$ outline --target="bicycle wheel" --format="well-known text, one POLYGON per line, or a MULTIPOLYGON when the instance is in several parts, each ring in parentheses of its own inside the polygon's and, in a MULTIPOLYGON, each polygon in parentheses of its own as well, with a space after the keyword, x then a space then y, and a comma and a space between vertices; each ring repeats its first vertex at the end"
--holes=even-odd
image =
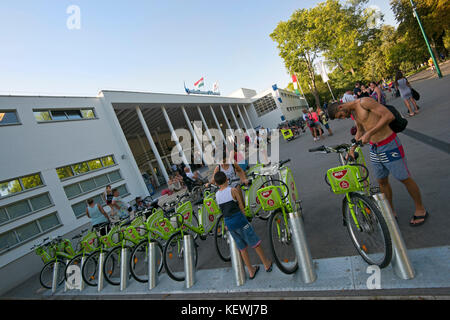
POLYGON ((121 270, 120 266, 122 261, 122 249, 124 248, 128 250, 128 258, 131 252, 131 248, 127 246, 124 247, 120 246, 116 246, 108 252, 106 256, 103 268, 104 276, 107 282, 112 285, 116 286, 120 285, 120 276, 121 270))
POLYGON ((69 267, 72 266, 76 266, 81 267, 81 262, 83 255, 84 254, 79 254, 69 261, 70 262, 66 265, 64 273, 65 281, 69 281, 68 277, 69 279, 70 274, 68 274, 69 267))
MULTIPOLYGON (((148 253, 149 247, 148 240, 144 240, 133 248, 130 259, 130 271, 132 276, 139 282, 145 283, 148 282, 148 253)), ((152 240, 157 244, 157 248, 156 257, 157 263, 158 273, 161 272, 163 265, 162 257, 163 249, 161 245, 158 241, 152 240)))
POLYGON ((95 251, 88 256, 86 258, 82 268, 82 277, 85 283, 90 286, 95 287, 98 285, 98 281, 99 271, 98 273, 100 254, 100 250, 96 251, 95 251))
POLYGON ((281 210, 276 210, 271 216, 269 220, 268 226, 269 240, 270 248, 276 264, 281 271, 286 274, 293 274, 298 268, 298 262, 292 238, 292 234, 288 225, 286 224, 281 210))
MULTIPOLYGON (((54 270, 56 261, 50 261, 43 267, 40 273, 40 278, 39 276, 40 283, 43 287, 48 289, 52 289, 53 277, 54 270)), ((64 274, 66 266, 64 261, 58 261, 58 273, 57 284, 58 286, 62 284, 64 282, 65 278, 64 274)))
POLYGON ((227 262, 231 261, 231 255, 229 246, 228 241, 228 233, 225 226, 224 217, 222 214, 218 219, 215 226, 215 231, 214 235, 215 245, 217 252, 221 260, 227 262))
MULTIPOLYGON (((170 278, 176 281, 185 281, 184 264, 184 257, 183 238, 181 232, 177 232, 172 235, 167 242, 164 247, 163 256, 163 260, 165 269, 170 278)), ((197 247, 194 240, 194 264, 197 265, 198 257, 197 247)))
POLYGON ((270 217, 273 213, 273 211, 266 211, 261 208, 262 209, 258 212, 257 216, 261 219, 265 221, 269 220, 270 217))
POLYGON ((392 258, 392 246, 389 231, 385 221, 380 211, 374 201, 368 197, 357 193, 351 193, 350 198, 354 208, 356 219, 360 227, 358 227, 353 218, 347 201, 344 201, 344 210, 347 229, 351 239, 356 249, 363 259, 370 265, 376 265, 382 268, 386 267, 390 262, 392 258))

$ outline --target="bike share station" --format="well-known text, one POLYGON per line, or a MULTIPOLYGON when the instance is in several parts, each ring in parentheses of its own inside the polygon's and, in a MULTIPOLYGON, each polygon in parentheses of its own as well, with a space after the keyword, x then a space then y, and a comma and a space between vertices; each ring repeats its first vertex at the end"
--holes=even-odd
MULTIPOLYGON (((54 267, 53 287, 43 295, 47 296, 64 297, 102 296, 106 297, 149 296, 195 294, 224 294, 286 292, 316 292, 338 291, 342 294, 373 289, 408 289, 450 287, 450 281, 448 274, 441 277, 443 270, 449 270, 450 252, 449 247, 407 250, 392 210, 384 194, 378 193, 372 196, 388 227, 392 245, 392 258, 388 266, 378 270, 379 274, 378 286, 370 279, 377 268, 369 265, 359 256, 331 258, 313 260, 311 254, 304 229, 304 222, 302 216, 301 203, 297 195, 293 197, 295 204, 294 210, 287 215, 298 267, 297 271, 292 274, 282 273, 274 263, 272 272, 264 272, 264 267, 253 280, 249 280, 239 251, 229 232, 227 238, 231 259, 231 266, 227 268, 196 270, 196 265, 194 252, 195 246, 193 236, 187 233, 183 238, 184 282, 173 281, 166 273, 158 273, 157 256, 157 243, 150 242, 148 248, 148 283, 137 282, 129 276, 128 251, 123 248, 120 266, 120 285, 115 287, 104 282, 103 268, 105 253, 101 253, 98 265, 98 287, 87 287, 81 279, 81 286, 72 290, 67 283, 57 288, 58 267, 54 267)), ((262 205, 273 206, 280 195, 276 192, 266 192, 277 188, 263 188, 258 191, 258 196, 262 201, 262 205)), ((291 191, 296 190, 293 182, 291 191)))

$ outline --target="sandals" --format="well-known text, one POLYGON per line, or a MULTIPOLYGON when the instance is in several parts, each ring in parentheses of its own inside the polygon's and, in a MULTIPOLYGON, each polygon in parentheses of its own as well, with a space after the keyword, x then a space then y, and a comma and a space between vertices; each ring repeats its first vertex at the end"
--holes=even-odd
POLYGON ((414 117, 415 115, 415 113, 410 114, 412 113, 410 113, 406 115, 409 117, 414 117))
POLYGON ((257 266, 256 265, 254 275, 251 277, 248 278, 251 280, 253 280, 258 272, 260 268, 261 267, 257 266))
POLYGON ((271 272, 273 268, 273 262, 272 262, 269 268, 264 271, 268 272, 271 272))
POLYGON ((413 219, 414 222, 417 220, 423 219, 423 221, 418 223, 412 223, 410 221, 410 225, 414 227, 419 226, 425 223, 425 222, 429 215, 427 210, 425 216, 415 216, 414 214, 413 219))

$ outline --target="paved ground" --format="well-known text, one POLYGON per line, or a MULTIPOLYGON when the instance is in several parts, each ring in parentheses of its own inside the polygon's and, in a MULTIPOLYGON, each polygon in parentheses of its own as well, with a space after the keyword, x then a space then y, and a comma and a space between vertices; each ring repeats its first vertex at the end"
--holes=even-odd
MULTIPOLYGON (((446 201, 448 196, 450 176, 450 158, 449 154, 450 132, 449 127, 450 111, 449 104, 450 92, 450 63, 448 62, 440 67, 445 77, 441 80, 434 76, 420 74, 411 85, 422 95, 419 103, 421 114, 409 119, 408 131, 399 135, 406 151, 410 171, 421 189, 424 203, 431 216, 425 225, 416 228, 410 227, 409 222, 414 211, 413 204, 403 185, 396 181, 392 181, 394 204, 399 216, 399 226, 408 249, 426 248, 450 245, 450 220, 447 215, 450 210, 450 203, 446 201)), ((353 123, 349 120, 337 120, 330 123, 335 135, 316 143, 308 133, 289 143, 283 141, 280 147, 281 159, 291 158, 290 166, 293 170, 294 176, 303 204, 305 219, 305 230, 313 259, 351 256, 357 254, 343 225, 340 210, 342 197, 332 194, 323 179, 327 169, 339 164, 335 155, 315 154, 307 153, 308 149, 322 144, 331 145, 350 141, 351 137, 349 131, 353 123)), ((205 242, 200 240, 198 269, 228 268, 231 263, 223 263, 218 257, 215 251, 213 238, 209 237, 205 242)), ((30 279, 29 284, 25 284, 6 294, 5 297, 34 295, 39 289, 37 277, 30 279)), ((263 239, 263 249, 270 255, 266 232, 266 222, 255 219, 254 224, 256 231, 263 239)), ((407 112, 402 99, 398 98, 388 101, 402 111, 407 112)), ((259 263, 255 254, 251 252, 252 261, 259 263)), ((368 160, 368 146, 363 149, 368 160)))

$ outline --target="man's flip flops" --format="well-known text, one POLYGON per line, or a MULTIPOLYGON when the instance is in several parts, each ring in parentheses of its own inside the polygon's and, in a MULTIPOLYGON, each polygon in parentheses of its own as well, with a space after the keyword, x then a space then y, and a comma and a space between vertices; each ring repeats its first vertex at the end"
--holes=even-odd
POLYGON ((425 223, 425 222, 429 215, 427 210, 426 213, 424 216, 413 216, 413 221, 414 221, 418 220, 423 219, 423 221, 418 223, 411 223, 410 221, 410 225, 414 227, 419 226, 425 223))

